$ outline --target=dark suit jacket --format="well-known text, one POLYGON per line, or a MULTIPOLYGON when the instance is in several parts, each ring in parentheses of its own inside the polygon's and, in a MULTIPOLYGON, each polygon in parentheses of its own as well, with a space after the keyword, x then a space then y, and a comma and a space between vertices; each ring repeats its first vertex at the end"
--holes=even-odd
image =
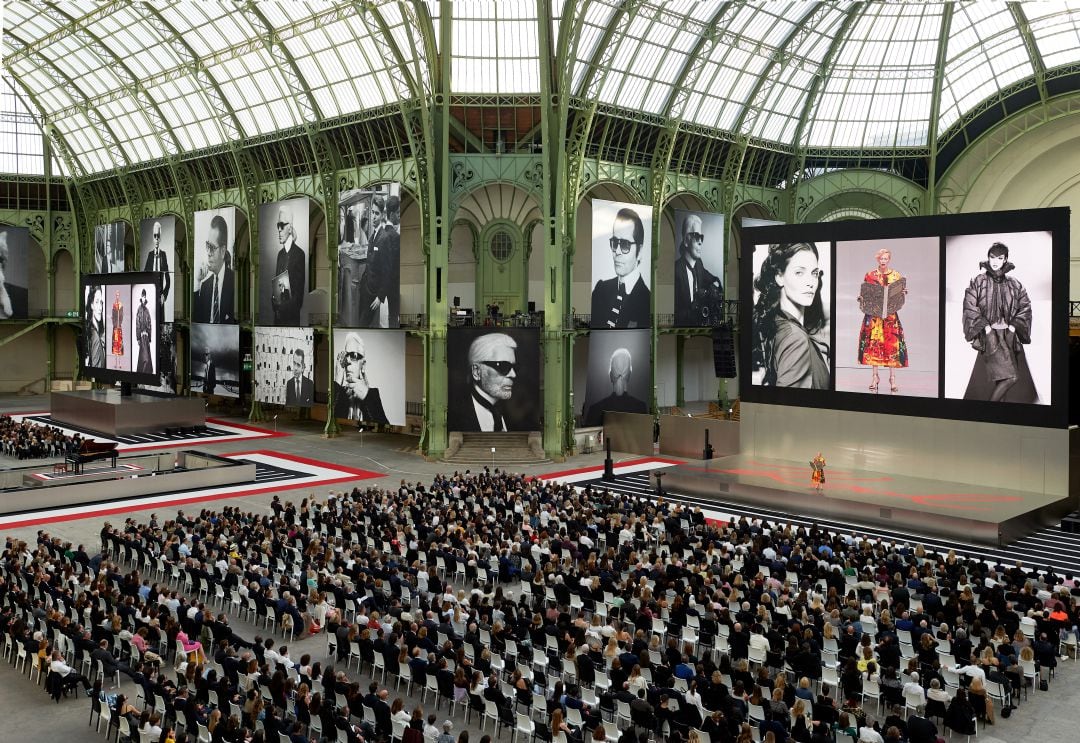
MULTIPOLYGON (((222 271, 222 285, 219 290, 219 324, 231 324, 236 322, 234 290, 234 274, 232 269, 227 266, 222 271)), ((211 322, 211 314, 213 299, 213 273, 204 278, 196 292, 193 318, 195 322, 207 323, 211 322)))
POLYGON ((204 374, 203 387, 203 394, 213 394, 216 387, 216 368, 212 360, 211 360, 207 366, 204 374))
MULTIPOLYGON (((651 309, 650 304, 651 294, 649 288, 645 286, 644 281, 639 279, 623 302, 621 311, 613 327, 620 328, 651 328, 651 309)), ((608 328, 607 322, 618 293, 618 278, 613 278, 597 282, 592 292, 591 309, 591 328, 608 328)))
MULTIPOLYGON (((385 425, 389 423, 383 408, 378 388, 370 387, 365 400, 359 401, 360 413, 359 421, 379 423, 385 425)), ((351 399, 346 393, 345 388, 335 382, 333 386, 334 405, 335 417, 351 419, 351 399)))
POLYGON ((584 426, 598 426, 603 424, 603 413, 606 411, 636 413, 648 413, 648 408, 646 403, 628 394, 620 395, 612 394, 590 406, 584 422, 584 426))
MULTIPOLYGON (((474 406, 472 395, 472 384, 461 394, 452 394, 448 405, 447 426, 450 431, 477 432, 481 430, 474 406)), ((501 409, 507 431, 515 431, 532 430, 528 422, 515 415, 512 406, 503 406, 501 409)))
POLYGON ((299 391, 299 395, 295 378, 290 378, 286 385, 286 406, 309 407, 313 405, 313 382, 310 378, 302 376, 300 380, 299 391))
MULTIPOLYGON (((168 296, 171 286, 171 273, 169 269, 167 254, 161 249, 158 264, 158 269, 163 275, 163 280, 161 296, 161 301, 164 301, 168 296)), ((154 271, 154 250, 150 250, 148 254, 144 267, 144 271, 149 272, 154 271)))
MULTIPOLYGON (((684 257, 680 256, 675 263, 675 300, 674 304, 675 314, 675 322, 677 326, 702 326, 702 318, 691 311, 694 299, 687 281, 687 274, 688 266, 684 257)), ((714 275, 704 268, 703 262, 699 260, 694 267, 699 293, 717 279, 714 275)))
POLYGON ((26 288, 5 282, 4 287, 8 294, 12 310, 12 318, 17 319, 24 319, 28 317, 28 291, 26 288))
POLYGON ((274 277, 287 270, 290 284, 290 293, 289 297, 278 302, 274 312, 274 324, 279 325, 299 326, 301 318, 300 313, 306 290, 306 269, 304 252, 292 241, 287 251, 283 248, 278 250, 274 277))
POLYGON ((376 327, 378 323, 378 316, 370 310, 370 304, 375 299, 388 303, 388 327, 398 327, 398 303, 400 290, 399 277, 400 270, 399 259, 400 236, 394 228, 385 224, 376 236, 368 253, 367 266, 360 280, 359 294, 360 314, 359 326, 364 327, 376 327))

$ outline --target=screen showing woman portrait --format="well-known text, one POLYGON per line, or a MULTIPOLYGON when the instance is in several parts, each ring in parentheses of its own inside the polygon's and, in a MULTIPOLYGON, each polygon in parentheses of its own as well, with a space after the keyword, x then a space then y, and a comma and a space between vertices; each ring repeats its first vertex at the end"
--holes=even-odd
POLYGON ((939 279, 939 238, 931 237, 844 241, 836 243, 835 386, 836 391, 932 397, 938 397, 939 279))
POLYGON ((828 390, 830 384, 829 286, 824 274, 830 263, 830 244, 826 242, 798 242, 755 246, 753 257, 754 266, 752 330, 753 334, 752 383, 769 386, 828 390))
POLYGON ((946 238, 945 373, 945 396, 949 398, 1049 405, 1051 401, 1052 236, 1050 232, 1018 232, 1012 233, 950 236, 946 238))

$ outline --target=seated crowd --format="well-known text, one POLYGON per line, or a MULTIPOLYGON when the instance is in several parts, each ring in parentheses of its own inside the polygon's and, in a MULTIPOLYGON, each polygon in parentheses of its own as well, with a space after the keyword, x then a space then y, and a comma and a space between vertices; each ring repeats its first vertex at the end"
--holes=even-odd
POLYGON ((230 508, 102 527, 100 555, 39 532, 36 545, 7 540, 0 583, 0 631, 48 670, 48 687, 58 700, 66 689, 130 676, 145 704, 109 697, 113 724, 123 718, 147 740, 175 740, 175 723, 192 737, 204 726, 213 741, 402 740, 453 743, 453 737, 422 704, 411 709, 385 686, 387 675, 450 706, 520 731, 529 717, 536 738, 574 743, 612 739, 632 743, 650 739, 730 741, 775 740, 935 741, 941 723, 964 733, 979 719, 994 721, 994 689, 1003 689, 998 709, 1009 710, 1028 682, 1048 677, 1062 647, 1075 651, 1078 585, 1073 578, 924 552, 922 547, 874 542, 856 536, 743 519, 730 524, 707 523, 702 514, 668 503, 496 472, 436 477, 430 485, 401 483, 397 489, 360 489, 294 504, 275 497, 268 514, 230 508), (326 633, 328 658, 294 657, 269 629, 272 625, 288 637, 326 633), (252 631, 234 629, 226 606, 242 617, 252 631), (880 699, 884 715, 862 706, 880 699))
POLYGON ((79 433, 69 437, 61 429, 24 420, 18 421, 8 415, 0 415, 0 451, 6 456, 19 459, 36 459, 50 457, 65 456, 73 451, 77 451, 81 441, 79 433))

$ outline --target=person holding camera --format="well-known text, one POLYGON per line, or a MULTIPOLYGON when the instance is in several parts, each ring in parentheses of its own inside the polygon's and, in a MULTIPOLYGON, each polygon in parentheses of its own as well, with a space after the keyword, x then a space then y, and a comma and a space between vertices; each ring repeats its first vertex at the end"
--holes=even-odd
POLYGON ((701 326, 711 324, 722 317, 723 303, 723 287, 721 281, 704 267, 702 255, 705 240, 702 217, 691 212, 682 220, 679 256, 675 262, 675 321, 677 326, 701 326))

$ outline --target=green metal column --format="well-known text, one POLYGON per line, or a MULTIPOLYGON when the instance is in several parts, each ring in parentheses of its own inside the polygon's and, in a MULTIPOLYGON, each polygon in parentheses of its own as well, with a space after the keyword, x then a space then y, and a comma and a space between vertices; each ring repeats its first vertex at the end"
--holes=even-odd
POLYGON ((414 153, 418 170, 427 169, 427 176, 420 181, 427 184, 426 193, 421 194, 424 240, 428 248, 426 256, 426 308, 429 320, 429 329, 425 338, 425 453, 430 457, 440 457, 448 446, 447 423, 448 387, 447 364, 448 278, 449 248, 452 223, 450 209, 449 123, 450 117, 451 25, 453 10, 451 0, 441 0, 439 26, 439 75, 435 89, 431 132, 423 132, 423 118, 417 113, 411 117, 421 130, 414 133, 413 140, 423 144, 423 150, 414 153))

